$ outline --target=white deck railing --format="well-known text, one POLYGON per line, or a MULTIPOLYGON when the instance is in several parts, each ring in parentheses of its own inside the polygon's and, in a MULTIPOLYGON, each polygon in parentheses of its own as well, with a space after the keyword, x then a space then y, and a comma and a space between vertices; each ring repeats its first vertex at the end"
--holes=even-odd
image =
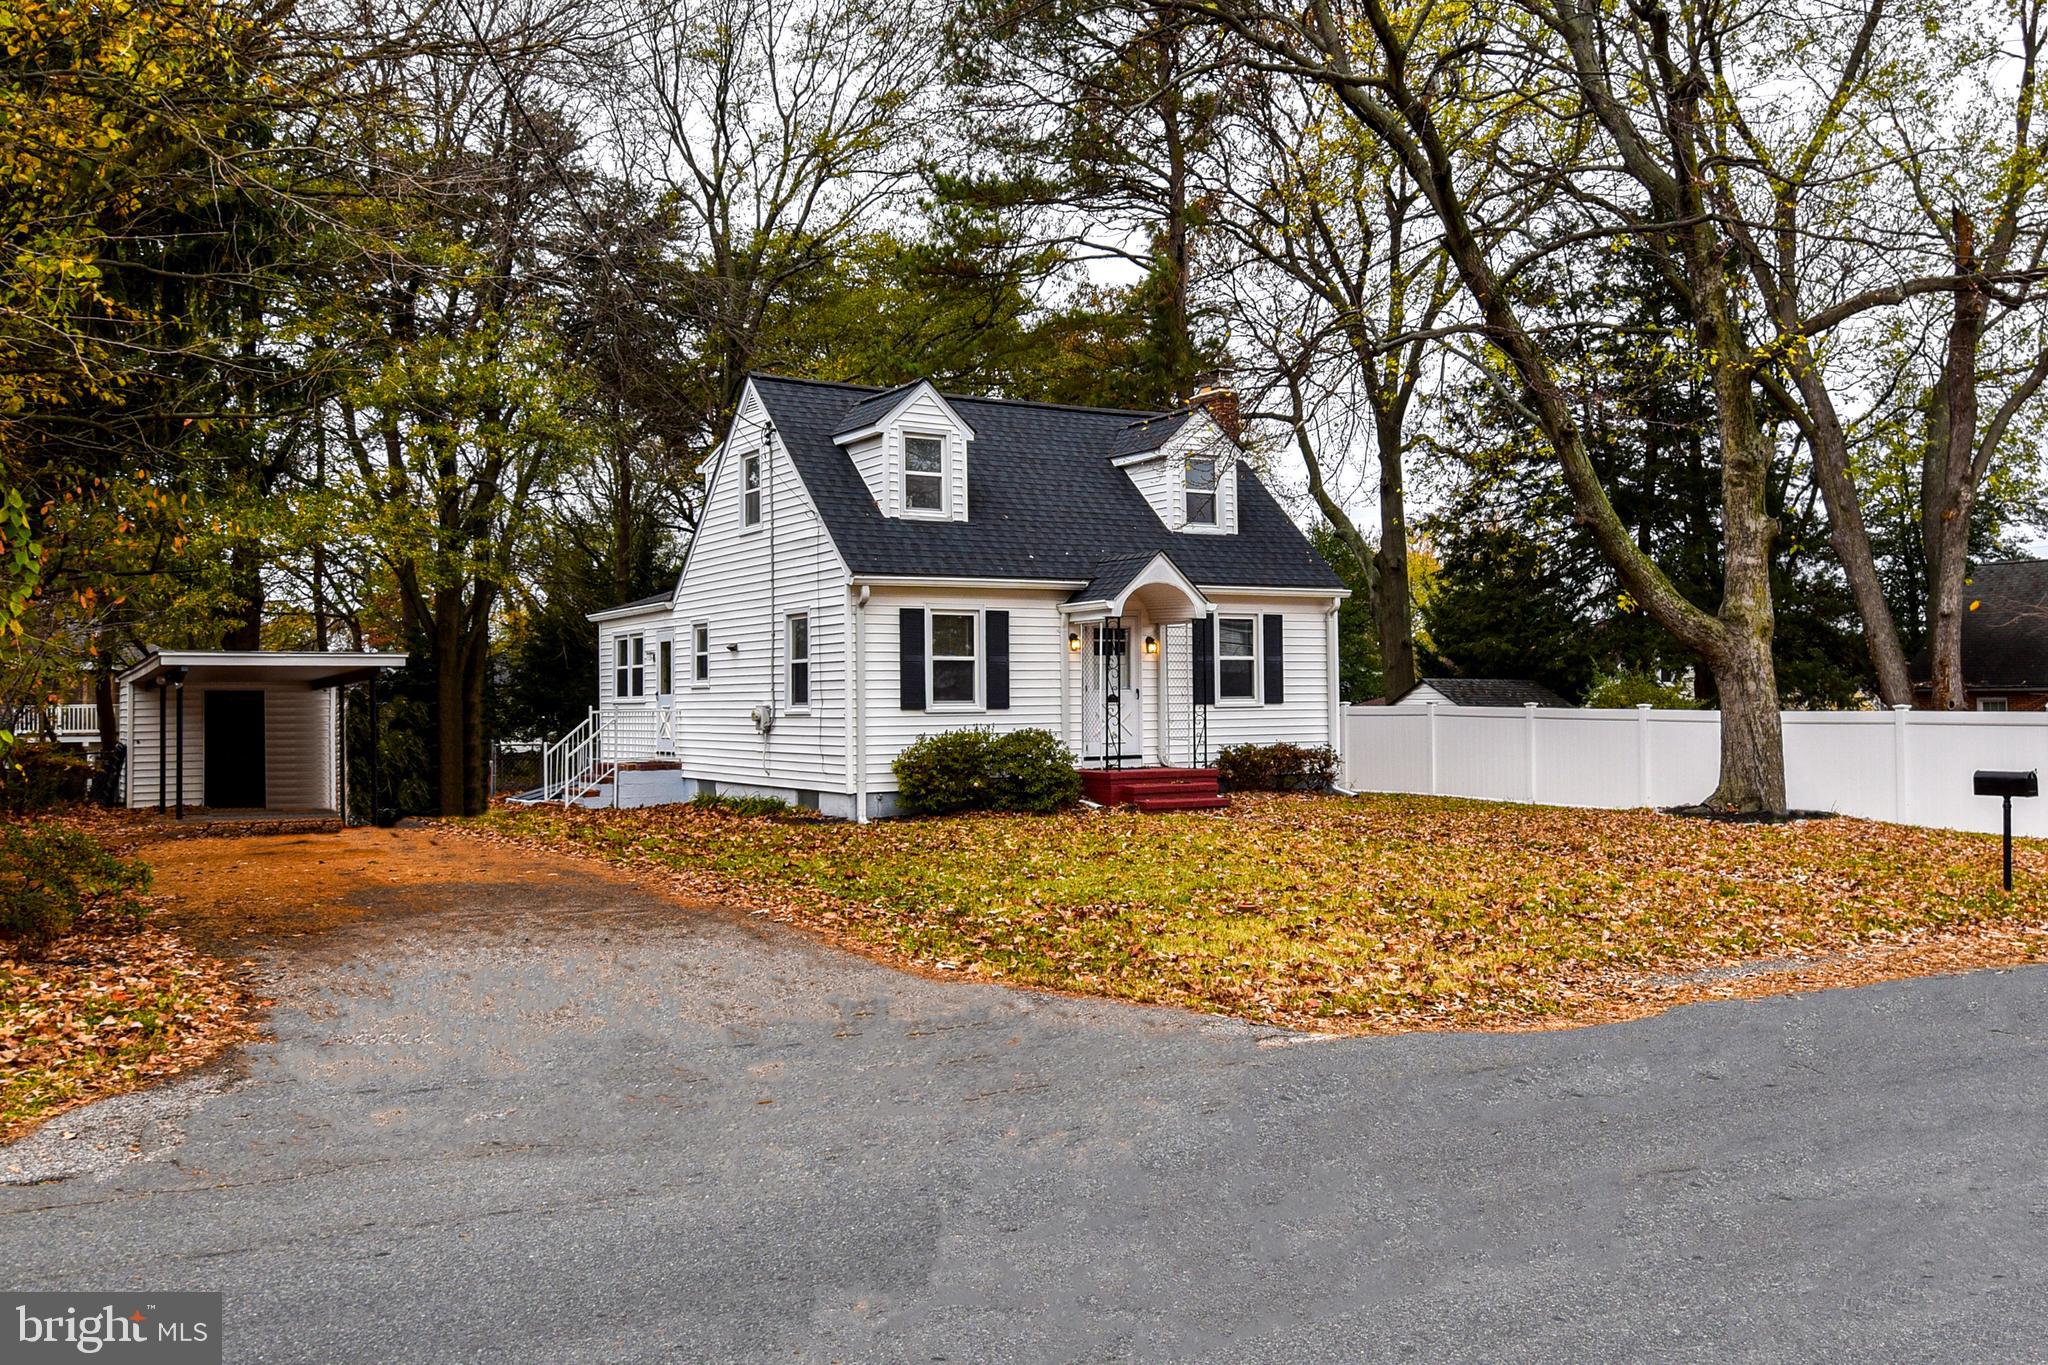
POLYGON ((36 738, 52 733, 61 742, 80 742, 97 740, 99 736, 98 709, 94 703, 67 703, 53 706, 24 708, 14 713, 8 727, 19 737, 36 738))

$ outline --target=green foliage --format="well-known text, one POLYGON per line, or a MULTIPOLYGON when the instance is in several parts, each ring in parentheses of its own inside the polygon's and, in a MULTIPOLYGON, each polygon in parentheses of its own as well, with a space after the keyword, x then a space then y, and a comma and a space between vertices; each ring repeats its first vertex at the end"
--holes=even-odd
POLYGON ((16 813, 42 811, 85 799, 93 765, 80 754, 61 745, 18 743, 0 751, 0 810, 16 813))
POLYGON ((96 840, 79 831, 60 827, 11 825, 0 827, 0 938, 11 940, 33 955, 73 928, 76 918, 87 910, 136 922, 147 910, 139 896, 150 884, 147 865, 112 855, 96 840))
POLYGON ((1338 755, 1329 746, 1304 746, 1284 743, 1230 745, 1221 751, 1217 762, 1219 782, 1225 789, 1235 791, 1325 791, 1335 782, 1338 755))
POLYGON ((795 809, 783 799, 768 796, 712 794, 707 792, 698 794, 690 803, 693 807, 747 817, 765 817, 791 814, 795 809))
POLYGON ((1701 702, 1660 681, 1654 675, 1638 672, 1624 672, 1598 678, 1585 698, 1584 705, 1590 708, 1621 709, 1647 704, 1657 709, 1700 709, 1701 702))
POLYGON ((1352 594, 1342 604, 1338 614, 1340 695, 1344 701, 1356 703, 1383 696, 1385 688, 1384 672, 1370 589, 1365 570, 1342 538, 1328 524, 1320 523, 1310 531, 1311 543, 1352 594))
POLYGON ((1047 813, 1067 807, 1080 798, 1081 780, 1071 751, 1053 733, 1043 729, 1027 729, 1000 734, 984 729, 965 729, 924 736, 901 752, 891 765, 899 785, 899 808, 907 815, 939 815, 971 810, 985 810, 1047 813))

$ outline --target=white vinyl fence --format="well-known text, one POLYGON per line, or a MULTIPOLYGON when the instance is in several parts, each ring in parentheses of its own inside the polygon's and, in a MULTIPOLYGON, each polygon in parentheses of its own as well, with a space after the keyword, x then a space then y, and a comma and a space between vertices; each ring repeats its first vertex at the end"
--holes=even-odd
MULTIPOLYGON (((1718 771, 1719 715, 1712 711, 1460 707, 1433 704, 1346 707, 1344 784, 1353 790, 1431 794, 1582 807, 1665 807, 1697 802, 1712 793, 1718 771)), ((2048 714, 1942 713, 1899 709, 1888 712, 1784 712, 1788 805, 1934 828, 1993 831, 2000 829, 2000 801, 1972 795, 1972 774, 1979 769, 2048 769, 2048 714)), ((2014 829, 2019 834, 2048 837, 2048 797, 2014 802, 2014 829)))

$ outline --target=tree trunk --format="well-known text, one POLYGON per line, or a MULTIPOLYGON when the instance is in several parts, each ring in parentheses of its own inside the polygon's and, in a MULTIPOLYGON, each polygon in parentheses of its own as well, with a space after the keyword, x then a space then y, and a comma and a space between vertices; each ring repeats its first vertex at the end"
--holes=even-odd
MULTIPOLYGON (((1979 410, 1976 368, 1988 311, 1988 298, 1980 288, 1956 293, 1942 368, 1931 406, 1929 436, 1922 468, 1923 538, 1928 574, 1928 621, 1932 660, 1932 707, 1941 710, 1962 710, 1967 704, 1961 639, 1971 517, 1977 480, 1976 451, 1979 410)), ((1957 214, 1956 264, 1959 272, 1976 266, 1969 218, 1957 214)))
POLYGON ((1405 503, 1402 436, 1398 419, 1391 428, 1385 419, 1377 423, 1380 531, 1373 584, 1372 604, 1382 663, 1384 696, 1390 700, 1408 691, 1416 683, 1416 673, 1405 503))
POLYGON ((465 795, 467 783, 467 748, 465 730, 465 705, 469 692, 465 681, 461 601, 459 593, 446 590, 436 593, 433 627, 435 681, 436 809, 443 816, 465 815, 465 795))
POLYGON ((1865 641, 1876 676, 1880 696, 1886 706, 1910 705, 1912 698, 1911 679, 1901 637, 1881 582, 1851 471, 1847 441, 1831 397, 1815 369, 1810 352, 1802 350, 1796 358, 1794 378, 1812 421, 1807 433, 1816 476, 1828 515, 1830 542, 1846 578, 1865 629, 1865 641))
POLYGON ((1705 804, 1719 810, 1742 813, 1782 813, 1786 808, 1781 717, 1770 650, 1771 631, 1767 620, 1758 628, 1734 632, 1710 661, 1720 699, 1720 775, 1718 787, 1705 804))
POLYGON ((264 596, 261 574, 261 555, 256 548, 242 543, 231 550, 229 560, 229 580, 236 594, 237 602, 233 623, 223 635, 221 648, 233 651, 254 651, 260 649, 264 596))

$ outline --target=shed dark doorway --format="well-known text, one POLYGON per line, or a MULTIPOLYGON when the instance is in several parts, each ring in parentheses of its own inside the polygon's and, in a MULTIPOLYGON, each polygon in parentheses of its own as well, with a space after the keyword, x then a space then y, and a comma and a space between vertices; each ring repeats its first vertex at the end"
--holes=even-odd
POLYGON ((264 693, 259 690, 210 690, 204 693, 204 804, 210 808, 260 808, 266 805, 266 769, 264 735, 264 693))

